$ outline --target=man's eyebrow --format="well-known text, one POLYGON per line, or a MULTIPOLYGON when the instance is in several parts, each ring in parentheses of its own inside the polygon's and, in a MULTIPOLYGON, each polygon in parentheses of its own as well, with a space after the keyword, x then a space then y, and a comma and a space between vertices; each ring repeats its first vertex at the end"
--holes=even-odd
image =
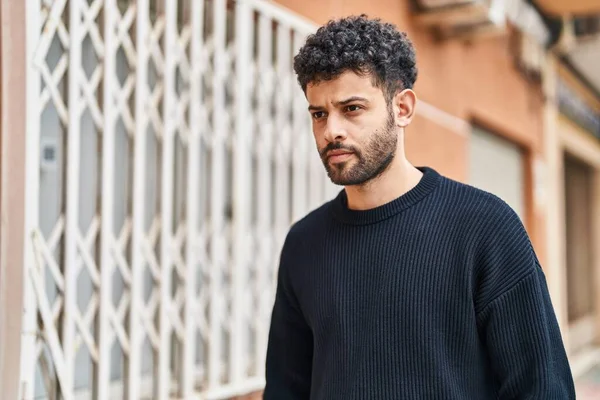
POLYGON ((353 96, 351 97, 346 99, 335 103, 337 104, 335 105, 345 105, 355 101, 359 101, 367 103, 369 103, 368 99, 358 96, 353 96))
MULTIPOLYGON (((360 101, 365 103, 369 103, 369 100, 365 98, 358 96, 353 96, 346 99, 339 101, 335 102, 336 107, 337 106, 343 106, 355 101, 360 101)), ((309 105, 308 110, 311 111, 320 111, 324 109, 325 108, 321 106, 309 105)))

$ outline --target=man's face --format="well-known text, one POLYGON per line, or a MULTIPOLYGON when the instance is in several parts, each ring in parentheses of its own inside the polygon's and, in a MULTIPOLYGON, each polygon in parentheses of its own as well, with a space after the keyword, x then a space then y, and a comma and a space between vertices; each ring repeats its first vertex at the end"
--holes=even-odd
POLYGON ((398 140, 398 134, 395 128, 393 115, 380 88, 373 85, 371 76, 361 76, 351 72, 346 72, 335 79, 308 85, 306 92, 313 123, 313 131, 318 151, 329 177, 333 183, 346 186, 363 184, 381 174, 388 166, 394 158, 398 140))

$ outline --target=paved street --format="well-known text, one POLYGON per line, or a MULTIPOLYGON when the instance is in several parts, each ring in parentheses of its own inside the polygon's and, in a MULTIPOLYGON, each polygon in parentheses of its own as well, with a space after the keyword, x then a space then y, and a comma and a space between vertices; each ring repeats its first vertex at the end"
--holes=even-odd
POLYGON ((578 400, 596 400, 600 399, 600 366, 597 366, 577 381, 577 396, 578 400))

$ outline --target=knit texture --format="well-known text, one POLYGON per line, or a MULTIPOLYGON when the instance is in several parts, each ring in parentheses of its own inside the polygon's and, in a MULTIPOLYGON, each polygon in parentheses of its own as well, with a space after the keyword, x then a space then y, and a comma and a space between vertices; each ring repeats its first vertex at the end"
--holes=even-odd
POLYGON ((412 400, 532 399, 547 400, 575 399, 574 384, 543 272, 521 221, 511 208, 496 196, 444 177, 431 168, 421 167, 423 176, 417 186, 397 199, 374 209, 359 211, 348 209, 344 190, 335 198, 293 225, 286 238, 281 255, 275 304, 273 308, 266 365, 265 400, 412 400))

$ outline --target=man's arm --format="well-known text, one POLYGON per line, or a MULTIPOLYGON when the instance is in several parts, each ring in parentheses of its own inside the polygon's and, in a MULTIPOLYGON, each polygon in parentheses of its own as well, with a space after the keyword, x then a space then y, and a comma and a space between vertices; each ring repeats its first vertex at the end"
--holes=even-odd
POLYGON ((312 331, 306 322, 293 293, 289 278, 289 269, 294 258, 291 252, 299 249, 290 249, 289 234, 282 251, 278 275, 276 295, 272 313, 266 360, 266 385, 263 397, 264 400, 306 400, 310 397, 313 343, 312 331))
POLYGON ((492 369, 496 375, 500 386, 499 399, 512 399, 566 400, 575 399, 574 383, 544 274, 525 230, 517 216, 510 210, 504 210, 492 225, 486 236, 486 243, 478 257, 478 264, 476 305, 478 329, 488 352, 492 369))

